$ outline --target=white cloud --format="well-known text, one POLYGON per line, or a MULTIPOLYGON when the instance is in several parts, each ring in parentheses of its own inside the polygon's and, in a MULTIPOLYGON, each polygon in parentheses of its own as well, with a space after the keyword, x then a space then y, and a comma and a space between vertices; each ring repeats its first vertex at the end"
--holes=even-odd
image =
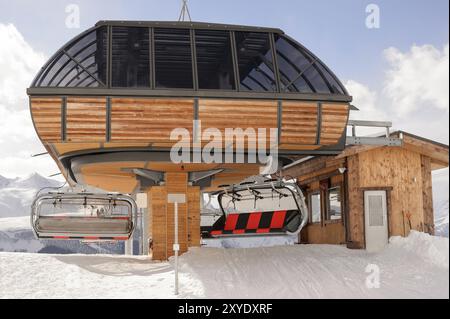
POLYGON ((385 72, 385 79, 379 92, 361 83, 351 80, 347 81, 346 85, 350 93, 354 98, 354 104, 361 110, 352 114, 352 119, 377 120, 393 121, 394 128, 403 130, 445 143, 449 141, 449 51, 449 47, 447 43, 442 51, 430 45, 419 46, 412 46, 408 52, 404 53, 395 48, 390 48, 384 51, 383 55, 389 64, 389 68, 385 72))
MULTIPOLYGON (((354 104, 361 110, 352 114, 352 119, 392 121, 395 129, 399 129, 444 143, 449 143, 449 46, 447 43, 442 51, 430 45, 420 46, 413 46, 408 52, 404 53, 395 48, 390 48, 384 51, 384 56, 389 63, 389 68, 385 73, 386 77, 382 87, 378 92, 359 82, 350 80, 346 82, 346 87, 354 99, 354 104)), ((433 188, 435 199, 439 201, 448 198, 448 185, 449 181, 448 168, 434 173, 433 180, 433 188)), ((371 134, 367 130, 361 129, 360 134, 371 134)))
POLYGON ((28 99, 26 93, 26 89, 29 85, 41 66, 45 63, 45 56, 41 53, 35 51, 24 39, 14 25, 9 25, 0 24, 0 144, 0 175, 8 177, 25 176, 35 172, 46 175, 58 172, 56 165, 50 157, 46 156, 31 159, 32 154, 43 152, 44 149, 34 130, 28 106, 28 99))
POLYGON ((364 120, 382 119, 387 115, 379 108, 378 101, 378 96, 377 92, 372 90, 367 86, 358 82, 350 80, 345 83, 345 85, 348 90, 353 96, 353 104, 359 108, 359 112, 352 113, 352 117, 364 120))
POLYGON ((446 44, 442 50, 440 50, 431 45, 418 46, 414 45, 409 52, 404 53, 395 48, 389 48, 384 51, 384 55, 391 68, 386 72, 386 80, 384 89, 385 95, 392 100, 392 106, 396 108, 399 114, 404 115, 415 111, 422 107, 433 107, 443 111, 449 112, 449 44, 446 44))
POLYGON ((32 47, 26 42, 15 26, 11 24, 5 25, 0 23, 0 88, 0 103, 8 107, 19 108, 23 109, 27 107, 25 90, 30 84, 39 69, 45 63, 45 56, 41 53, 34 51, 32 47))

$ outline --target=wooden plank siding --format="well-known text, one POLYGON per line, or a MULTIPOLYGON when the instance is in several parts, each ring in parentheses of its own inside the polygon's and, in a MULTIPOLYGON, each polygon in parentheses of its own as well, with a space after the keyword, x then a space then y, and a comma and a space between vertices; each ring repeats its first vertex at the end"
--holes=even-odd
POLYGON ((288 144, 293 145, 316 145, 317 140, 318 118, 318 107, 317 103, 309 102, 311 103, 301 102, 283 102, 282 109, 282 125, 280 141, 282 145, 288 144))
POLYGON ((322 106, 321 122, 320 145, 333 145, 338 143, 343 134, 346 129, 347 124, 349 115, 349 110, 348 105, 325 103, 322 106))
POLYGON ((154 186, 149 189, 148 196, 148 205, 150 217, 149 227, 150 227, 149 233, 152 234, 152 260, 167 260, 168 257, 167 252, 168 248, 167 243, 167 188, 163 186, 154 186))
POLYGON ((201 231, 200 226, 201 222, 200 218, 200 213, 201 209, 200 204, 200 198, 202 195, 200 187, 187 187, 188 216, 188 247, 201 247, 201 231))
POLYGON ((136 141, 144 141, 148 143, 166 142, 170 142, 170 135, 172 131, 177 128, 183 128, 187 129, 192 137, 192 128, 194 116, 194 101, 191 99, 168 100, 164 99, 141 99, 113 98, 111 102, 111 142, 136 141))
POLYGON ((31 112, 36 131, 38 135, 43 142, 61 142, 61 133, 62 129, 61 124, 62 99, 57 97, 48 98, 44 97, 34 97, 30 99, 31 108, 31 112))
MULTIPOLYGON (((235 146, 239 143, 244 143, 241 145, 246 145, 246 143, 258 143, 257 133, 259 128, 265 129, 266 138, 265 139, 267 149, 270 144, 270 128, 277 130, 278 124, 278 101, 267 101, 217 100, 201 99, 199 103, 198 117, 201 122, 202 130, 210 128, 219 130, 225 144, 220 146, 224 147, 235 146), (243 139, 233 137, 226 134, 226 129, 239 129, 246 130, 249 128, 256 134, 246 136, 242 135, 243 139)), ((209 136, 202 136, 202 144, 207 144, 212 140, 209 136)), ((277 139, 272 141, 277 144, 277 139)))
MULTIPOLYGON (((359 168, 360 180, 359 188, 375 188, 392 187, 391 198, 391 213, 389 216, 389 222, 390 236, 408 236, 411 230, 424 231, 424 222, 423 207, 421 155, 401 148, 380 148, 359 154, 359 159, 361 164, 359 168)), ((361 212, 364 207, 360 207, 361 212)))
MULTIPOLYGON (((132 146, 136 145, 169 148, 175 143, 169 136, 174 128, 186 128, 192 138, 194 133, 193 119, 201 120, 201 128, 203 132, 209 128, 218 129, 225 139, 225 128, 245 130, 249 128, 255 130, 264 129, 266 149, 271 145, 278 143, 270 133, 270 128, 280 132, 279 140, 279 149, 289 151, 314 151, 324 146, 332 146, 338 144, 345 130, 349 112, 348 104, 295 101, 215 99, 199 99, 197 107, 194 99, 146 98, 131 98, 119 97, 111 98, 110 110, 108 114, 107 97, 68 97, 65 109, 65 117, 62 122, 63 97, 31 97, 31 111, 37 132, 44 143, 64 143, 81 145, 89 143, 102 143, 99 147, 112 147, 116 144, 126 148, 128 142, 132 146), (108 128, 108 118, 111 122, 108 128)), ((244 136, 244 148, 247 148, 248 142, 258 142, 244 136)), ((205 136, 202 142, 202 146, 210 142, 211 136, 205 136)), ((233 141, 227 139, 222 147, 229 147, 233 141)), ((62 149, 78 150, 74 147, 58 147, 62 149)))
POLYGON ((104 142, 106 137, 106 98, 67 98, 66 123, 66 138, 67 142, 104 142))

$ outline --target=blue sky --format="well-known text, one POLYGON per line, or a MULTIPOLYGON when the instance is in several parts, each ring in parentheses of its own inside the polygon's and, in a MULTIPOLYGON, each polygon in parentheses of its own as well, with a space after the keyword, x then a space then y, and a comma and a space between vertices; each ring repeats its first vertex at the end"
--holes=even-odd
MULTIPOLYGON (((370 1, 354 0, 316 0, 312 1, 292 0, 265 1, 259 0, 229 0, 225 1, 209 0, 190 0, 189 5, 193 20, 223 23, 279 27, 305 45, 329 65, 342 80, 354 79, 375 87, 382 80, 384 63, 381 53, 384 49, 393 46, 403 51, 415 44, 419 45, 428 44, 441 47, 449 40, 449 0, 374 0, 370 1), (370 2, 380 6, 381 29, 368 29, 365 25, 366 14, 365 9, 370 2)), ((10 1, 0 0, 0 23, 13 23, 35 49, 50 55, 71 37, 102 19, 137 20, 177 20, 180 8, 180 0, 98 0, 94 1, 18 0, 10 1), (79 4, 81 11, 81 29, 66 29, 64 22, 66 17, 65 8, 70 3, 79 4)))

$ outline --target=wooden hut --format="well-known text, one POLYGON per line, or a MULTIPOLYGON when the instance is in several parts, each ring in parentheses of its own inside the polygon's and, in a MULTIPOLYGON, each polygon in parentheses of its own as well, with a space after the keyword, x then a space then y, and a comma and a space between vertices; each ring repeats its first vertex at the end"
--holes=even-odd
POLYGON ((306 195, 309 209, 309 223, 301 234, 301 242, 317 244, 345 244, 350 248, 376 250, 385 245, 390 236, 407 236, 412 229, 434 234, 434 221, 432 191, 432 172, 449 166, 449 146, 404 132, 396 132, 391 135, 403 139, 403 146, 393 147, 371 145, 349 146, 339 155, 333 156, 306 157, 284 168, 283 174, 295 177, 306 195))

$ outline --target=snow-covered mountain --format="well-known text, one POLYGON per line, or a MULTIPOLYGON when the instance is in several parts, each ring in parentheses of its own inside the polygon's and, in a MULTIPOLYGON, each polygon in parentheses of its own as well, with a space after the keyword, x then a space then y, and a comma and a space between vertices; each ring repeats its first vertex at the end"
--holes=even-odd
POLYGON ((45 187, 60 187, 63 183, 55 180, 46 178, 36 173, 35 173, 23 178, 8 179, 0 175, 0 218, 7 217, 27 216, 30 212, 30 207, 34 197, 39 190, 45 187))
POLYGON ((436 203, 434 208, 435 214, 435 227, 436 235, 445 237, 449 237, 449 200, 447 199, 436 203))

